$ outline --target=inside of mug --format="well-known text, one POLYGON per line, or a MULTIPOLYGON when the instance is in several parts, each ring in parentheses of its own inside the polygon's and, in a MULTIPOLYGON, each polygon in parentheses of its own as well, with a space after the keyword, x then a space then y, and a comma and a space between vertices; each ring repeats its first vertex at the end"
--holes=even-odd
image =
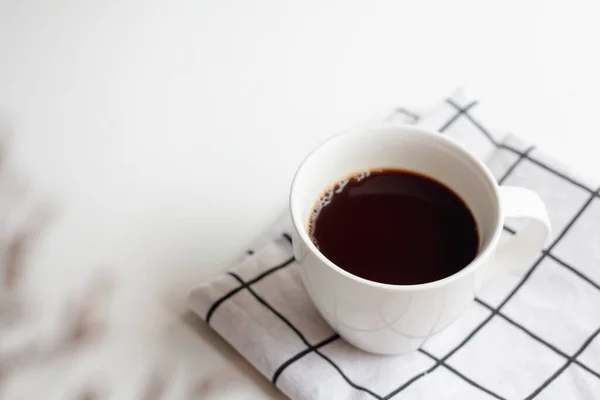
POLYGON ((479 254, 488 246, 493 237, 499 221, 499 211, 498 200, 493 180, 482 165, 463 149, 452 141, 441 138, 441 134, 431 134, 410 126, 383 125, 361 128, 338 135, 323 144, 307 157, 299 169, 294 180, 291 196, 292 217, 305 240, 309 240, 307 229, 312 211, 324 192, 341 179, 375 168, 391 168, 413 171, 432 178, 452 189, 466 203, 473 215, 477 224, 479 233, 479 254))

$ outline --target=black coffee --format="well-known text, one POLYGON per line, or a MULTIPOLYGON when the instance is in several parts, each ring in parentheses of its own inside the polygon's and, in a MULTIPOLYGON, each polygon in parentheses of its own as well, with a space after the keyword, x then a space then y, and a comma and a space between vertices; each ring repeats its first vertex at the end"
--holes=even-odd
POLYGON ((329 260, 350 273, 375 282, 407 285, 431 282, 450 276, 468 265, 477 255, 479 244, 477 225, 468 207, 454 192, 439 182, 425 176, 403 170, 383 169, 370 171, 336 183, 317 203, 311 216, 309 231, 313 242, 329 260))

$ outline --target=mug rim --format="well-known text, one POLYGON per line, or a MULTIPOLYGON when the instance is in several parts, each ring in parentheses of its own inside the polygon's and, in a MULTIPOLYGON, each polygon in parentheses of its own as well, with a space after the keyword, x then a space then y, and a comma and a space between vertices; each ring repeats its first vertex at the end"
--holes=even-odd
POLYGON ((366 123, 343 131, 327 139, 316 146, 301 162, 293 177, 289 198, 290 213, 295 230, 305 246, 324 264, 338 273, 356 282, 372 287, 396 291, 411 291, 436 288, 450 283, 472 272, 486 259, 490 256, 493 251, 502 231, 503 211, 499 198, 498 185, 489 168, 467 150, 463 145, 441 133, 424 129, 411 125, 384 121, 379 123, 366 123), (469 264, 453 274, 435 281, 411 285, 405 285, 382 283, 363 278, 349 272, 338 266, 323 255, 309 237, 304 221, 300 218, 296 196, 297 188, 296 183, 305 166, 317 152, 326 146, 331 145, 345 136, 367 134, 369 130, 374 128, 392 128, 402 131, 410 130, 423 135, 431 140, 439 141, 457 150, 470 161, 479 168, 490 185, 496 202, 497 214, 493 234, 487 244, 469 264))

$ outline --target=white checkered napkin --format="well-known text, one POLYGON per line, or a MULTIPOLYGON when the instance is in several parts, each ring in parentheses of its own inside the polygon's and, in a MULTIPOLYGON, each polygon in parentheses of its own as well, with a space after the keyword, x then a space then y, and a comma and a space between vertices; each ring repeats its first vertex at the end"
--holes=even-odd
MULTIPOLYGON (((429 339, 419 351, 401 356, 377 356, 363 352, 349 345, 331 330, 312 305, 302 285, 293 256, 289 237, 285 233, 290 225, 286 218, 230 272, 193 290, 190 296, 191 308, 281 390, 293 399, 520 399, 537 397, 543 399, 600 399, 600 199, 597 188, 600 182, 586 182, 537 150, 512 137, 497 134, 488 128, 480 105, 453 96, 432 114, 422 118, 398 109, 397 118, 439 131, 456 139, 485 161, 499 182, 532 188, 541 195, 548 207, 554 231, 549 245, 529 268, 500 277, 486 285, 470 308, 451 326, 429 339)), ((510 221, 505 230, 508 236, 520 227, 519 221, 510 221)))

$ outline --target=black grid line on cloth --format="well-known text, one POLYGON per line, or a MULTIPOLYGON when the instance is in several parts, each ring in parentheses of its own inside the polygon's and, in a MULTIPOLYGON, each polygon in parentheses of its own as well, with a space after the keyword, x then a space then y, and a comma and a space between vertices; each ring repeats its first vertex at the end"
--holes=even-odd
POLYGON ((275 386, 279 377, 284 370, 293 363, 297 361, 310 353, 326 345, 335 341, 341 337, 337 334, 334 335, 320 342, 315 345, 312 345, 308 348, 298 353, 294 356, 289 359, 280 366, 274 373, 271 381, 275 386))
POLYGON ((481 390, 495 398, 503 400, 504 398, 477 383, 446 363, 445 364, 445 359, 439 359, 426 351, 422 349, 417 350, 434 360, 437 363, 427 370, 411 378, 402 385, 388 394, 382 399, 387 400, 391 399, 421 378, 429 374, 441 366, 443 366, 462 380, 480 390, 481 390))
POLYGON ((503 229, 511 234, 516 234, 516 231, 511 228, 507 227, 508 226, 503 226, 503 229))
MULTIPOLYGON (((537 159, 527 155, 527 159, 541 168, 546 170, 576 186, 590 193, 594 192, 594 190, 586 185, 580 182, 549 166, 543 162, 537 159)), ((517 149, 505 144, 499 144, 498 147, 505 149, 519 155, 524 154, 517 149)))
POLYGON ((427 370, 415 376, 407 381, 402 385, 396 389, 391 392, 383 398, 383 400, 387 400, 392 398, 415 382, 419 379, 427 375, 436 369, 436 368, 440 365, 436 363, 436 364, 427 370))
POLYGON ((600 290, 600 285, 592 280, 584 274, 567 263, 554 255, 548 252, 547 253, 547 257, 551 259, 560 265, 566 268, 593 286, 597 289, 600 290))
POLYGON ((240 283, 242 287, 248 290, 261 304, 267 308, 272 312, 291 329, 296 333, 299 338, 303 341, 305 345, 310 346, 310 343, 300 331, 286 318, 269 304, 251 288, 249 283, 244 281, 240 276, 233 272, 228 272, 228 274, 236 279, 240 283))
MULTIPOLYGON (((478 128, 478 130, 492 142, 495 146, 499 146, 499 144, 493 137, 487 129, 486 129, 468 113, 468 108, 470 104, 465 107, 462 107, 456 103, 453 99, 449 98, 445 101, 455 108, 459 113, 464 115, 474 126, 478 128)), ((475 105, 477 104, 479 103, 475 103, 475 105)))
POLYGON ((505 181, 511 174, 528 156, 531 151, 535 148, 534 146, 530 146, 524 153, 520 154, 518 159, 514 162, 504 174, 498 181, 498 184, 502 185, 505 181))
MULTIPOLYGON (((490 305, 480 299, 476 298, 475 301, 493 313, 493 315, 497 315, 535 340, 552 350, 557 354, 561 356, 566 359, 570 359, 573 357, 564 352, 532 332, 527 328, 517 322, 503 313, 495 309, 490 305)), ((575 359, 571 361, 600 379, 600 374, 596 372, 582 362, 575 359)))
POLYGON ((530 395, 525 398, 528 399, 532 399, 536 396, 541 392, 563 372, 573 363, 576 361, 576 357, 578 357, 600 333, 600 328, 598 328, 584 343, 573 356, 569 357, 565 364, 561 367, 530 395))
MULTIPOLYGON (((571 272, 577 275, 577 276, 596 288, 596 289, 600 290, 600 285, 587 276, 583 273, 572 266, 563 260, 553 254, 548 250, 542 250, 542 254, 551 259, 557 263, 561 266, 567 269, 571 272)), ((504 226, 503 229, 511 234, 516 234, 516 232, 510 228, 504 226)))
POLYGON ((571 219, 558 236, 551 244, 548 249, 542 252, 542 253, 513 290, 508 295, 497 308, 499 310, 503 308, 514 296, 527 281, 544 259, 547 254, 551 253, 554 248, 567 233, 574 224, 597 196, 600 191, 599 189, 593 192, 586 202, 571 219))
POLYGON ((392 113, 395 114, 401 114, 407 116, 412 119, 412 123, 417 123, 420 119, 421 117, 417 114, 413 112, 402 107, 398 107, 394 109, 392 113))
POLYGON ((419 349, 419 352, 429 357, 436 362, 436 365, 445 367, 448 370, 475 387, 481 390, 495 398, 502 400, 505 399, 492 391, 480 385, 476 382, 467 377, 463 374, 454 368, 435 356, 423 349, 419 349))
MULTIPOLYGON (((234 277, 243 287, 247 289, 254 298, 261 304, 272 312, 294 332, 304 343, 309 348, 311 345, 303 334, 286 318, 266 301, 251 288, 249 284, 236 274, 232 272, 228 272, 228 274, 234 277)), ((375 398, 375 399, 382 400, 381 396, 362 386, 358 385, 348 378, 348 376, 341 370, 339 366, 332 361, 332 360, 317 349, 313 349, 314 353, 318 355, 332 366, 351 387, 369 394, 375 398)))
MULTIPOLYGON (((469 384, 485 392, 498 399, 503 399, 502 397, 474 381, 452 367, 445 363, 445 360, 439 359, 422 349, 418 350, 434 360, 436 364, 420 374, 408 380, 401 386, 382 398, 385 400, 390 399, 420 378, 432 372, 440 366, 443 366, 449 370, 469 384)), ((339 335, 336 334, 298 353, 282 364, 275 372, 272 379, 272 383, 276 385, 278 378, 285 369, 295 362, 314 351, 340 338, 339 335)))
MULTIPOLYGON (((567 269, 581 278, 593 286, 600 291, 600 285, 572 266, 564 261, 553 254, 546 250, 543 250, 542 253, 546 253, 546 256, 554 261, 563 267, 567 268, 567 269)), ((504 225, 503 229, 508 232, 514 235, 517 232, 512 229, 505 226, 504 225)))
POLYGON ((439 128, 439 132, 443 133, 444 132, 455 122, 457 121, 459 117, 473 107, 479 103, 477 101, 473 101, 463 108, 458 108, 457 112, 445 123, 439 128))
MULTIPOLYGON (((225 301, 233 296, 244 288, 243 284, 231 290, 222 296, 213 303, 207 312, 205 319, 206 323, 210 325, 210 321, 214 313, 219 307, 225 301)), ((286 260, 282 263, 268 269, 264 271, 248 282, 248 285, 254 284, 269 275, 279 270, 288 266, 295 260, 293 256, 286 260)), ((282 236, 291 243, 291 237, 286 233, 282 234, 282 236)))
MULTIPOLYGON (((557 354, 563 357, 563 358, 570 359, 579 355, 571 356, 565 353, 553 345, 532 332, 528 329, 503 313, 495 310, 489 305, 479 299, 476 299, 477 302, 503 319, 514 326, 519 329, 532 338, 542 344, 554 351, 557 354)), ((596 372, 582 362, 575 359, 571 361, 580 367, 586 370, 600 379, 600 374, 596 372)), ((585 343, 589 342, 587 339, 585 343)), ((595 338, 596 334, 593 335, 595 338)))
MULTIPOLYGON (((539 337, 526 328, 510 318, 498 310, 489 305, 480 299, 476 298, 475 301, 489 310, 498 315, 513 325, 526 333, 534 339, 550 348, 558 354, 566 358, 570 358, 570 356, 539 337)), ((600 286, 585 275, 562 260, 552 254, 547 250, 542 251, 546 256, 573 273, 600 291, 600 286)), ((582 368, 586 370, 600 379, 600 374, 578 360, 575 359, 573 362, 582 368)), ((512 234, 516 233, 515 231, 506 227, 504 229, 512 234)))
MULTIPOLYGON (((455 108, 460 113, 466 117, 491 143, 497 147, 505 149, 528 160, 551 173, 590 193, 590 194, 595 192, 592 188, 580 182, 549 166, 545 163, 515 148, 504 143, 497 142, 488 130, 468 112, 470 108, 470 104, 464 107, 462 107, 456 103, 453 99, 449 98, 445 101, 455 108)), ((600 195, 596 194, 599 198, 600 195)))

